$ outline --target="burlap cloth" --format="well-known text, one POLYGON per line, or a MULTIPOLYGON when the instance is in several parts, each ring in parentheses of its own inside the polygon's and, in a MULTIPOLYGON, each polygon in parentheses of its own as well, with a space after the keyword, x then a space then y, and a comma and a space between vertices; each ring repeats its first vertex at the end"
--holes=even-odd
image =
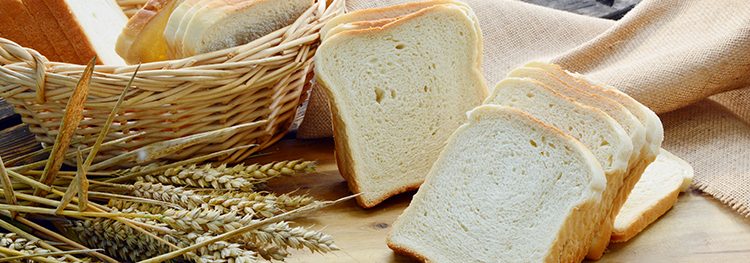
MULTIPOLYGON (((582 73, 595 80, 617 87, 659 113, 665 127, 664 148, 684 158, 694 166, 696 174, 694 186, 716 197, 745 216, 750 216, 750 3, 746 0, 644 0, 618 22, 583 16, 509 0, 466 0, 479 18, 485 41, 484 72, 489 84, 497 83, 512 69, 534 60, 557 63, 570 70, 582 73)), ((300 138, 331 137, 330 115, 327 102, 321 92, 313 90, 306 116, 298 132, 300 138)), ((373 1, 369 0, 348 0, 347 7, 351 10, 409 2, 402 0, 373 1)))

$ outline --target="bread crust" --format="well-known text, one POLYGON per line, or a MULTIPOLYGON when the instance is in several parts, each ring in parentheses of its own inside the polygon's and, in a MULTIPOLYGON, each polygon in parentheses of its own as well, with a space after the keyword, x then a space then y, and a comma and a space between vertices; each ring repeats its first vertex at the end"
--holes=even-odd
MULTIPOLYGON (((341 174, 346 180, 351 191, 355 193, 362 193, 362 190, 354 176, 354 171, 355 163, 348 145, 348 136, 346 133, 346 125, 340 116, 339 111, 339 105, 328 83, 316 74, 316 81, 323 89, 329 99, 332 114, 334 141, 335 141, 335 154, 339 170, 341 174)), ((353 36, 364 35, 397 26, 409 19, 421 16, 429 12, 427 7, 402 17, 404 19, 398 19, 385 24, 380 27, 371 27, 352 30, 346 30, 339 33, 329 39, 343 35, 353 36)), ((410 185, 405 185, 387 192, 375 198, 368 199, 362 195, 356 197, 357 203, 364 208, 371 208, 391 197, 402 193, 418 189, 422 182, 418 182, 410 185)), ((481 50, 478 50, 476 58, 476 64, 473 69, 476 76, 481 76, 481 50)), ((487 97, 488 92, 483 78, 479 78, 482 84, 481 97, 487 97)), ((481 45, 481 32, 477 31, 478 40, 478 44, 481 45)), ((475 27, 478 30, 478 26, 475 19, 472 19, 475 27)), ((478 102, 482 102, 480 97, 478 102)))
POLYGON ((77 64, 85 64, 89 60, 84 60, 75 52, 75 48, 67 37, 63 32, 64 30, 59 23, 45 2, 45 0, 24 0, 24 4, 32 16, 40 26, 41 30, 48 39, 60 60, 60 62, 65 62, 77 64))
MULTIPOLYGON (((52 15, 60 26, 62 32, 73 47, 72 51, 76 53, 79 60, 78 64, 84 64, 97 55, 93 46, 86 35, 80 27, 77 20, 68 7, 64 0, 42 0, 51 12, 52 15)), ((101 58, 97 60, 97 64, 103 64, 101 58)))
POLYGON ((339 25, 354 22, 369 20, 376 20, 401 17, 428 7, 441 4, 453 4, 467 6, 462 2, 451 0, 430 0, 426 1, 412 2, 384 7, 363 9, 347 13, 333 18, 320 29, 320 33, 323 38, 328 38, 327 34, 329 30, 339 25))
POLYGON ((409 248, 393 243, 392 243, 389 238, 386 243, 388 247, 396 253, 410 257, 419 261, 422 262, 428 263, 433 261, 413 250, 409 248))

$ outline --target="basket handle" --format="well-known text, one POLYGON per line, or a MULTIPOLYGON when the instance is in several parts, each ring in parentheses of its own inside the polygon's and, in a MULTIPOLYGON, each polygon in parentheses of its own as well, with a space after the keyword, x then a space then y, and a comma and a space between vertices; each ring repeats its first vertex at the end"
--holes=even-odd
POLYGON ((46 72, 46 65, 49 61, 45 57, 35 50, 29 48, 25 48, 10 40, 0 37, 0 66, 3 66, 20 62, 24 62, 29 65, 30 68, 35 68, 36 92, 36 98, 38 103, 43 103, 46 101, 45 94, 46 72))

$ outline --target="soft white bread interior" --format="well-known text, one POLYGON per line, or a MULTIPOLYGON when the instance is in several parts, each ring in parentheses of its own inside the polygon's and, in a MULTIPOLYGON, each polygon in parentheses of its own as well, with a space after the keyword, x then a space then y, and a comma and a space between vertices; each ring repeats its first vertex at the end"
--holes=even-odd
MULTIPOLYGON (((89 47, 95 52, 99 60, 102 64, 109 65, 125 65, 124 61, 115 51, 116 42, 120 32, 125 26, 128 20, 116 2, 112 0, 101 0, 97 1, 83 0, 65 0, 57 2, 64 2, 66 6, 77 22, 77 28, 88 43, 89 47)), ((71 29, 70 33, 75 33, 71 29)))
POLYGON ((129 64, 146 63, 148 62, 161 61, 169 59, 168 50, 168 46, 163 34, 170 16, 177 5, 182 0, 149 0, 137 13, 132 16, 118 38, 116 45, 116 52, 129 64))
POLYGON ((190 19, 183 33, 177 32, 177 40, 182 36, 181 43, 172 43, 176 45, 182 45, 182 49, 179 55, 185 57, 214 51, 245 44, 288 25, 292 23, 313 4, 313 0, 251 0, 247 1, 237 0, 213 0, 186 19, 190 19))
MULTIPOLYGON (((630 137, 633 144, 633 150, 628 163, 628 171, 623 176, 623 185, 618 189, 614 189, 613 203, 608 216, 603 219, 601 230, 592 241, 593 256, 599 253, 599 249, 607 247, 615 217, 625 199, 617 196, 623 194, 621 189, 630 189, 626 185, 631 174, 643 172, 639 168, 642 164, 642 155, 648 154, 642 151, 650 146, 646 140, 646 131, 643 123, 621 104, 609 98, 596 94, 604 91, 594 92, 589 88, 584 87, 585 83, 578 81, 570 75, 559 69, 556 65, 547 64, 540 67, 521 67, 510 72, 508 77, 524 77, 531 78, 553 88, 557 92, 582 104, 599 109, 614 119, 623 127, 630 137)), ((539 61, 530 65, 543 65, 539 61)))
MULTIPOLYGON (((583 105, 568 97, 562 95, 556 91, 540 82, 529 78, 515 78, 511 77, 503 80, 497 84, 489 97, 485 100, 485 104, 493 104, 511 107, 527 112, 536 118, 569 134, 591 149, 607 173, 622 173, 626 172, 633 147, 632 142, 622 126, 607 114, 596 108, 583 105)), ((619 185, 613 189, 619 189, 619 185)))
POLYGON ((572 86, 544 69, 529 67, 520 67, 510 72, 507 77, 528 78, 538 81, 562 95, 570 98, 581 104, 599 109, 617 121, 625 130, 630 137, 633 145, 634 150, 630 157, 629 165, 635 164, 640 157, 642 149, 646 143, 646 131, 644 126, 629 110, 619 103, 609 98, 582 89, 575 84, 572 86))
POLYGON ((591 237, 596 230, 598 203, 606 182, 603 170, 590 150, 577 140, 519 110, 493 105, 483 105, 470 112, 468 124, 462 126, 452 135, 423 185, 414 197, 410 205, 396 221, 388 238, 388 246, 397 252, 409 254, 428 262, 580 262, 586 254, 591 237))
POLYGON ((326 39, 318 49, 315 61, 316 78, 328 95, 333 113, 337 163, 351 190, 360 194, 356 199, 363 207, 371 207, 396 194, 415 189, 421 184, 449 135, 466 120, 465 112, 480 104, 488 92, 481 72, 481 35, 473 13, 465 7, 449 4, 425 8, 379 28, 343 31, 326 39))
POLYGON ((443 4, 451 4, 468 7, 469 6, 460 1, 450 0, 430 0, 426 1, 420 1, 401 4, 377 8, 370 8, 353 11, 336 17, 328 21, 320 30, 321 39, 327 38, 330 30, 339 25, 363 21, 371 21, 385 19, 392 19, 416 12, 420 10, 431 6, 443 4))
MULTIPOLYGON (((552 74, 565 83, 590 93, 611 99, 619 103, 630 111, 643 125, 646 129, 646 142, 640 150, 640 157, 635 164, 631 164, 628 172, 625 176, 623 187, 619 191, 616 196, 612 211, 613 212, 608 219, 613 222, 617 213, 626 200, 629 194, 639 179, 644 170, 656 157, 659 153, 663 139, 663 128, 661 122, 655 113, 629 96, 621 92, 614 88, 588 80, 585 76, 578 74, 567 72, 557 65, 538 62, 533 62, 526 65, 526 67, 540 68, 552 74)), ((609 243, 611 230, 603 229, 595 239, 588 256, 589 259, 597 259, 601 258, 609 243)), ((612 224, 607 224, 604 226, 609 226, 612 224)))
POLYGON ((676 203, 679 193, 687 188, 692 182, 694 172, 690 164, 678 157, 662 149, 655 161, 648 166, 638 182, 633 189, 616 218, 611 238, 613 242, 626 242, 634 237, 664 214, 676 203))
POLYGON ((542 83, 528 78, 514 78, 510 77, 500 82, 488 98, 485 103, 514 107, 527 112, 533 116, 569 134, 591 149, 606 172, 607 186, 603 193, 600 208, 600 213, 595 214, 597 221, 597 229, 601 230, 588 243, 594 243, 600 233, 605 232, 608 239, 611 231, 613 209, 618 193, 623 185, 631 160, 633 149, 633 142, 621 124, 601 110, 578 103, 572 98, 564 96, 556 91, 563 89, 560 83, 556 84, 554 90, 542 83))

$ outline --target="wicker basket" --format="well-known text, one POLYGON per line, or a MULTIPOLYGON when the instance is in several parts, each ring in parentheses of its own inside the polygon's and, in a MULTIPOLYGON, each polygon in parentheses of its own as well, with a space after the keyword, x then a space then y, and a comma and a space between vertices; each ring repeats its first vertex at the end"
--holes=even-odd
MULTIPOLYGON (((253 143, 260 146, 237 151, 222 160, 229 162, 241 160, 280 139, 290 126, 311 73, 312 59, 319 41, 318 31, 326 21, 344 12, 343 0, 321 1, 316 3, 293 24, 245 45, 183 59, 143 64, 108 136, 108 140, 123 139, 121 143, 100 149, 97 162, 134 151, 152 143, 248 123, 257 123, 230 136, 195 145, 165 157, 169 159, 181 159, 253 143)), ((38 140, 45 145, 53 144, 68 99, 85 67, 81 65, 51 62, 37 52, 20 46, 11 41, 0 38, 0 95, 12 104, 38 140)), ((118 97, 137 66, 96 66, 82 120, 70 148, 91 147, 118 97)), ((131 14, 144 0, 119 0, 124 11, 131 14)))

